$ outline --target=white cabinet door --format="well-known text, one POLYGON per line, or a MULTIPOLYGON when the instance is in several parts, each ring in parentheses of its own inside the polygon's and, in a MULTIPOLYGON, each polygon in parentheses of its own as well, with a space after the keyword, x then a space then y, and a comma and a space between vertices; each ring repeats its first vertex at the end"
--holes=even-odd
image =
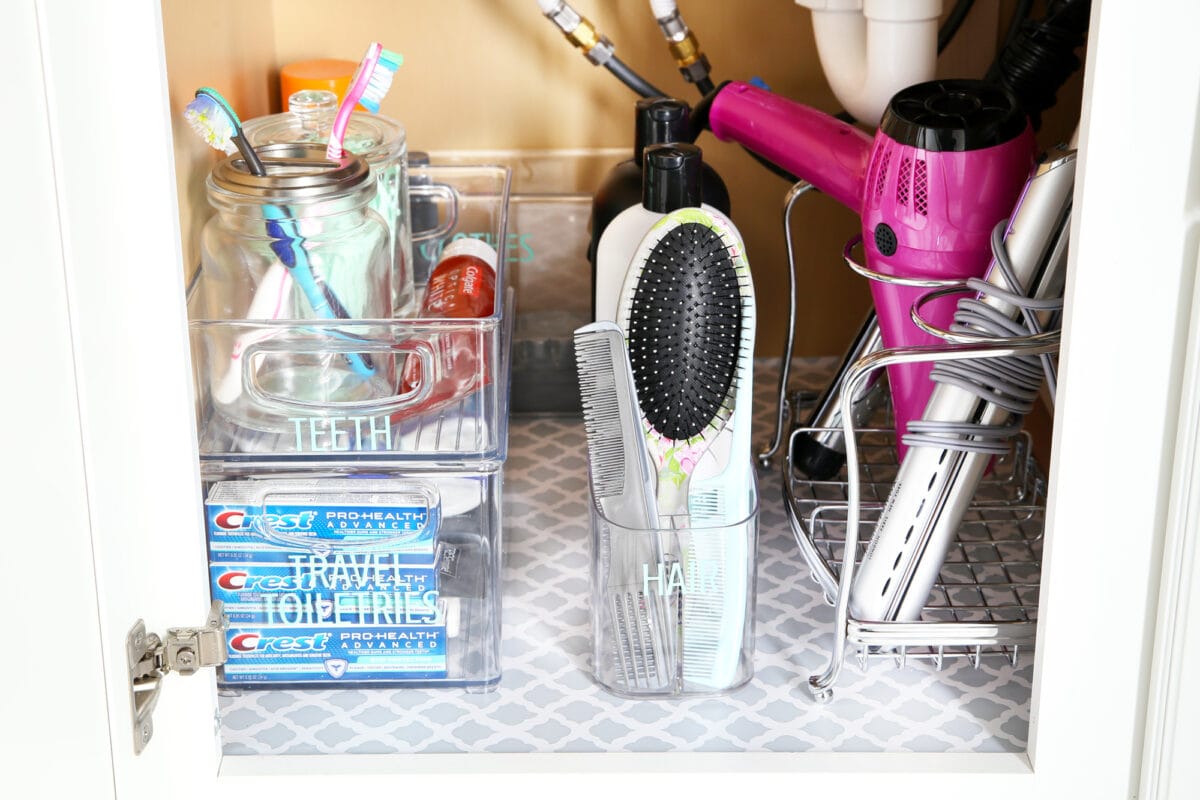
MULTIPOLYGON (((17 607, 40 615, 43 598, 66 607, 39 620, 36 663, 55 663, 73 675, 47 675, 47 681, 8 686, 21 704, 28 702, 61 730, 77 733, 73 708, 56 697, 58 687, 91 686, 88 700, 106 707, 105 740, 96 742, 106 764, 102 782, 94 770, 77 770, 73 736, 43 736, 45 796, 91 796, 148 797, 181 781, 180 765, 211 783, 217 767, 212 679, 170 677, 156 717, 157 733, 145 754, 135 758, 124 637, 139 617, 160 634, 169 626, 202 624, 207 609, 200 499, 170 133, 157 5, 17 1, 5 5, 1 36, 22 55, 14 88, 30 98, 10 105, 9 126, 20 129, 21 142, 4 149, 20 170, 38 169, 30 179, 44 208, 33 208, 25 184, 5 181, 5 193, 24 236, 34 236, 46 245, 41 259, 4 267, 4 275, 37 275, 37 291, 18 291, 11 304, 32 319, 8 334, 14 354, 28 350, 39 360, 21 365, 29 377, 9 383, 5 391, 54 416, 13 418, 14 428, 31 438, 26 449, 40 456, 44 471, 22 470, 16 481, 36 507, 38 556, 22 560, 34 574, 17 607), (87 555, 88 569, 59 577, 56 564, 87 555), (62 516, 63 535, 46 519, 62 516), (43 341, 51 335, 61 340, 52 351, 43 341)), ((18 716, 7 714, 9 733, 25 737, 18 716)), ((92 729, 92 709, 80 701, 83 718, 92 729)))
MULTIPOLYGON (((6 126, 0 140, 4 153, 21 154, 7 161, 5 185, 21 189, 0 191, 0 241, 4 242, 3 282, 7 303, 0 329, 15 358, 0 393, 0 415, 5 421, 0 497, 6 518, 0 602, 18 621, 17 641, 28 645, 0 660, 6 695, 2 704, 8 723, 0 731, 0 763, 24 765, 32 796, 52 796, 62 783, 53 777, 62 757, 70 755, 74 789, 90 788, 94 797, 110 796, 113 787, 104 681, 96 616, 96 596, 75 380, 51 150, 42 80, 15 81, 6 91, 6 102, 26 116, 23 126, 6 126), (51 657, 59 632, 70 638, 70 644, 51 657), (55 706, 73 709, 69 726, 53 710, 55 706)), ((0 31, 0 57, 9 74, 41 75, 36 20, 31 2, 5 12, 0 31)))
MULTIPOLYGON (((1127 797, 1137 789, 1151 643, 1196 249, 1185 214, 1194 209, 1200 52, 1189 40, 1200 24, 1200 4, 1180 0, 1168 16, 1137 11, 1138 4, 1094 3, 1074 248, 1050 501, 1050 524, 1030 761, 1023 756, 736 754, 640 757, 576 756, 220 758, 213 723, 215 700, 211 676, 168 677, 155 717, 156 733, 143 755, 134 756, 124 651, 124 635, 139 617, 153 630, 201 622, 207 608, 202 523, 171 146, 169 109, 158 2, 77 3, 60 0, 10 0, 1 14, 0 43, 29 80, 19 93, 30 120, 6 151, 20 179, 5 189, 5 221, 30 237, 28 263, 11 269, 44 270, 9 285, 22 309, 6 327, 9 360, 45 381, 47 400, 21 395, 9 469, 23 497, 63 522, 63 535, 21 544, 14 557, 60 574, 27 574, 4 586, 10 608, 43 609, 21 652, 47 660, 15 674, 4 689, 15 698, 2 755, 19 759, 18 774, 43 780, 45 796, 192 798, 223 790, 441 791, 465 783, 494 792, 495 773, 520 774, 521 786, 577 792, 582 783, 656 791, 795 791, 860 796, 879 791, 898 798, 961 790, 973 797, 1127 797)), ((537 14, 529 0, 512 1, 514 9, 537 14)), ((220 31, 197 31, 197 48, 220 31)), ((15 372, 6 394, 24 388, 15 372)))

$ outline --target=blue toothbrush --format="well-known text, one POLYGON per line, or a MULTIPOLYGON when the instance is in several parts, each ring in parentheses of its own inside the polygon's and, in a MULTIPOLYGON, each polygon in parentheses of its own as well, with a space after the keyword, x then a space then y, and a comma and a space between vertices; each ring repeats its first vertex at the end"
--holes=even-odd
MULTIPOLYGON (((264 214, 268 219, 266 230, 272 240, 270 245, 277 258, 300 287, 315 314, 321 319, 350 319, 350 314, 328 285, 317 277, 294 221, 279 206, 265 205, 264 214)), ((185 110, 184 117, 210 146, 229 154, 240 152, 251 174, 265 176, 266 170, 260 159, 244 137, 240 120, 229 104, 214 88, 202 87, 185 110)), ((375 370, 366 354, 346 353, 345 358, 355 373, 365 377, 374 376, 375 370)))

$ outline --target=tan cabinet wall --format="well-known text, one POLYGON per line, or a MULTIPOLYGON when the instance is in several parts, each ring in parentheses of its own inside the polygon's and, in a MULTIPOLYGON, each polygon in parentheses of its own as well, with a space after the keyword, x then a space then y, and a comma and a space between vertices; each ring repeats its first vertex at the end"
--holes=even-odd
MULTIPOLYGON (((285 63, 319 57, 358 60, 369 41, 378 40, 406 57, 382 110, 406 125, 411 150, 551 150, 631 147, 634 95, 604 69, 591 66, 541 14, 535 0, 358 0, 350 5, 319 0, 211 0, 205 3, 163 0, 167 72, 173 112, 177 118, 198 85, 213 85, 226 94, 243 119, 280 110, 278 71, 285 63)), ((679 8, 711 60, 715 80, 761 77, 778 93, 832 113, 839 110, 818 63, 808 11, 787 0, 682 0, 679 8)), ((792 223, 799 271, 797 356, 840 353, 870 305, 866 285, 839 263, 842 243, 857 230, 856 216, 824 195, 800 200, 792 223)), ((759 354, 781 353, 786 317, 785 251, 781 210, 788 183, 765 170, 740 149, 705 134, 698 143, 730 187, 734 218, 745 239, 760 299, 759 354)), ((615 43, 618 56, 661 89, 693 103, 699 94, 678 75, 645 0, 573 0, 572 5, 615 43)), ((1014 4, 988 0, 976 4, 953 43, 938 61, 940 76, 981 76, 991 58, 1014 4)), ((202 183, 215 156, 180 124, 174 137, 186 270, 198 264, 197 232, 209 214, 202 183)), ((1079 111, 1079 77, 1060 94, 1060 105, 1048 116, 1040 138, 1047 145, 1067 138, 1079 111)), ((592 192, 595 184, 562 186, 562 191, 592 192)))

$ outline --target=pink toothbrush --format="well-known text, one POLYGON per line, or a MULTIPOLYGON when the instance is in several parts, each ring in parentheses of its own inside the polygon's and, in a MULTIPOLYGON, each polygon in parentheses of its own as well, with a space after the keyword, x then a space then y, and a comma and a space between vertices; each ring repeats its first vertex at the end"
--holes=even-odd
POLYGON ((384 49, 380 43, 372 41, 336 114, 325 156, 333 161, 344 156, 343 144, 348 125, 355 106, 360 103, 372 113, 378 113, 381 101, 390 87, 394 74, 403 63, 403 58, 400 54, 384 49))

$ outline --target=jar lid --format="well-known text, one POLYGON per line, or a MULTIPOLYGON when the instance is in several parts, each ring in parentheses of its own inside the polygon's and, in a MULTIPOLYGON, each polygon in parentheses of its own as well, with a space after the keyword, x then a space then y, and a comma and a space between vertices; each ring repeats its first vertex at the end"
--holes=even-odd
POLYGON ((326 199, 351 192, 364 185, 374 190, 374 181, 367 162, 359 156, 348 154, 337 160, 326 159, 325 145, 310 144, 271 144, 255 148, 268 174, 261 176, 252 175, 239 153, 218 161, 208 179, 208 188, 244 196, 262 198, 283 197, 290 201, 301 200, 312 201, 326 199))
POLYGON ((443 248, 441 259, 459 256, 471 256, 483 261, 495 272, 498 257, 495 249, 481 239, 469 237, 463 237, 452 241, 443 248))
MULTIPOLYGON (((333 92, 318 90, 308 90, 295 93, 289 99, 289 111, 252 119, 242 124, 246 139, 255 149, 269 144, 286 143, 298 143, 327 144, 338 106, 337 96, 333 92)), ((405 150, 405 130, 401 124, 385 116, 355 111, 351 115, 343 143, 343 150, 362 156, 374 165, 397 159, 405 150)))

